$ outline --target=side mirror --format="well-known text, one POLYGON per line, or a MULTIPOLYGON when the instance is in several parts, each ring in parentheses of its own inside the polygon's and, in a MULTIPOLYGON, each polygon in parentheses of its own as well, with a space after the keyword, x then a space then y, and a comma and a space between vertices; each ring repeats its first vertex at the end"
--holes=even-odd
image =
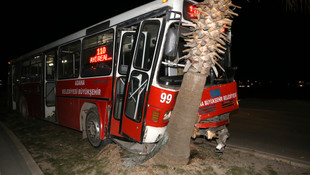
POLYGON ((169 57, 175 57, 177 56, 178 46, 178 39, 179 37, 177 28, 172 27, 170 28, 169 28, 166 39, 165 46, 164 54, 169 57))

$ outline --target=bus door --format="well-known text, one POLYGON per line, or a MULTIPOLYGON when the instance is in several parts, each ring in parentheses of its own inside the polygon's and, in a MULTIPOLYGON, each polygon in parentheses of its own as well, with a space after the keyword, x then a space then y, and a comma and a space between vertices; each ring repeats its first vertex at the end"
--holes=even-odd
POLYGON ((126 87, 124 103, 121 120, 121 134, 125 135, 141 143, 143 136, 144 128, 144 119, 143 117, 145 112, 147 92, 149 87, 149 81, 151 78, 151 71, 153 66, 153 62, 155 55, 162 22, 162 19, 155 19, 144 20, 140 25, 139 30, 138 38, 136 43, 133 57, 128 76, 126 87))
POLYGON ((45 54, 45 63, 44 83, 44 117, 45 119, 53 122, 57 122, 56 115, 55 107, 56 93, 55 71, 56 63, 56 58, 57 50, 55 49, 45 54))
POLYGON ((11 97, 10 97, 12 100, 12 109, 15 110, 17 109, 17 101, 19 89, 18 88, 18 84, 16 72, 16 65, 12 65, 11 68, 11 73, 9 78, 12 78, 8 81, 12 81, 8 83, 11 83, 11 86, 9 86, 11 89, 11 95, 10 93, 11 97))
POLYGON ((123 105, 125 92, 125 85, 128 80, 127 79, 128 71, 132 62, 133 54, 133 50, 136 37, 136 31, 121 31, 120 36, 120 44, 118 54, 118 63, 116 67, 116 72, 115 76, 116 81, 114 97, 114 102, 113 117, 111 117, 110 123, 110 134, 115 136, 119 136, 122 137, 119 132, 120 132, 120 121, 122 114, 123 105))

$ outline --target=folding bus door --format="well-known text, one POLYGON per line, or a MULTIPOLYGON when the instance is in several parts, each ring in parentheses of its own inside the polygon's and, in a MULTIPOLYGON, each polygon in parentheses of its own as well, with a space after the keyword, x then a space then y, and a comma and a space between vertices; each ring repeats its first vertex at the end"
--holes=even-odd
POLYGON ((149 86, 149 82, 153 65, 155 55, 162 22, 162 19, 151 19, 143 21, 140 25, 138 37, 134 53, 133 62, 130 68, 128 76, 128 81, 126 85, 125 97, 124 106, 122 114, 121 125, 121 133, 139 142, 141 142, 144 130, 144 121, 147 93, 149 86))
POLYGON ((57 49, 50 51, 45 54, 45 64, 44 83, 44 117, 45 119, 53 122, 57 122, 55 109, 56 97, 56 86, 55 77, 56 57, 57 49))
POLYGON ((138 32, 132 31, 120 31, 120 43, 118 55, 118 63, 116 67, 116 72, 115 76, 116 82, 115 86, 114 97, 113 114, 110 120, 110 134, 116 136, 122 137, 122 135, 120 135, 120 120, 122 115, 122 111, 124 102, 125 84, 126 86, 128 72, 132 63, 134 43, 135 43, 136 33, 138 32))

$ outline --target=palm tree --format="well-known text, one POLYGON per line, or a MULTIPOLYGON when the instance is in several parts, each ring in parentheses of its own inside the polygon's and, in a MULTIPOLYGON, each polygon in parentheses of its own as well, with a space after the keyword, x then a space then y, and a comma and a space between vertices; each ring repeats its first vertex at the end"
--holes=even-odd
POLYGON ((282 0, 282 2, 285 6, 287 11, 298 12, 306 14, 309 14, 310 12, 310 1, 308 0, 282 0))
POLYGON ((231 17, 237 14, 232 11, 230 7, 239 7, 232 4, 230 0, 205 0, 196 5, 196 10, 198 10, 200 14, 195 14, 197 18, 193 19, 193 23, 185 23, 182 25, 190 27, 191 32, 181 34, 187 38, 185 46, 190 48, 183 51, 189 53, 180 59, 186 59, 186 65, 184 69, 185 74, 182 83, 175 106, 170 119, 167 129, 167 133, 168 139, 167 144, 163 146, 162 150, 155 156, 154 160, 161 163, 166 163, 171 165, 175 165, 179 164, 183 165, 188 163, 190 154, 190 139, 193 133, 195 124, 198 119, 196 118, 201 100, 201 98, 207 78, 210 74, 211 68, 217 76, 218 72, 217 67, 225 71, 217 62, 220 58, 219 53, 225 53, 225 42, 231 42, 227 39, 227 35, 222 32, 223 28, 230 28, 232 23, 231 17))
MULTIPOLYGON (((184 69, 185 74, 182 83, 179 93, 167 130, 168 141, 167 142, 162 149, 154 158, 155 162, 163 164, 178 165, 183 165, 188 163, 190 154, 190 138, 194 130, 194 124, 200 120, 194 117, 197 114, 206 79, 210 74, 211 68, 217 76, 218 72, 217 67, 225 71, 217 62, 221 58, 218 53, 225 53, 225 42, 230 42, 226 35, 220 31, 224 28, 230 28, 232 23, 231 17, 238 15, 231 10, 231 7, 239 7, 232 4, 231 0, 205 0, 198 4, 196 9, 201 13, 199 15, 195 14, 198 18, 193 20, 193 24, 186 23, 182 26, 187 26, 191 28, 191 32, 182 34, 187 37, 185 46, 190 48, 183 51, 189 53, 181 59, 186 59, 186 65, 184 69)), ((310 0, 282 0, 282 2, 285 6, 287 11, 297 12, 306 14, 310 13, 310 0)))

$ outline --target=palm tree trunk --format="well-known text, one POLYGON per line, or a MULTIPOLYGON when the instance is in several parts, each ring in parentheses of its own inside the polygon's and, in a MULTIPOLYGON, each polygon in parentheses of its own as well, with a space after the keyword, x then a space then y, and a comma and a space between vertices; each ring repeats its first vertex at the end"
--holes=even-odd
POLYGON ((183 165, 188 163, 190 154, 190 141, 194 128, 195 123, 197 119, 194 115, 197 115, 207 75, 191 71, 188 71, 184 76, 182 84, 176 102, 175 107, 171 115, 172 115, 166 132, 168 137, 168 141, 166 145, 162 149, 154 158, 157 163, 175 165, 183 165))

